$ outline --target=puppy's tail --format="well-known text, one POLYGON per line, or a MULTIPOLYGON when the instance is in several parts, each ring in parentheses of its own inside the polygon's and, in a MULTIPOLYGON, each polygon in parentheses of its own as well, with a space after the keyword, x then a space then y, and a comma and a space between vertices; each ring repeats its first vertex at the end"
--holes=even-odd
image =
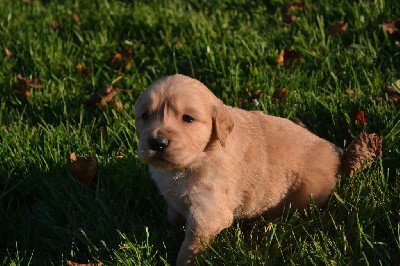
POLYGON ((368 169, 372 164, 376 160, 382 156, 382 149, 383 137, 379 136, 376 133, 368 134, 365 132, 361 132, 351 143, 348 148, 344 151, 343 160, 343 165, 344 171, 347 176, 354 176, 355 173, 362 169, 368 169))

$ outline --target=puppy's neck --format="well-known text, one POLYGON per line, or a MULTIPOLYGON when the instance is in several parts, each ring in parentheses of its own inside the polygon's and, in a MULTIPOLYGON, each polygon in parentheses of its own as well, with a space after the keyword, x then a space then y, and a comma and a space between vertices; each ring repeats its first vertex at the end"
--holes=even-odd
POLYGON ((176 181, 184 178, 189 172, 193 171, 189 169, 161 169, 153 167, 149 167, 150 173, 151 173, 151 177, 157 182, 160 180, 174 180, 176 181))

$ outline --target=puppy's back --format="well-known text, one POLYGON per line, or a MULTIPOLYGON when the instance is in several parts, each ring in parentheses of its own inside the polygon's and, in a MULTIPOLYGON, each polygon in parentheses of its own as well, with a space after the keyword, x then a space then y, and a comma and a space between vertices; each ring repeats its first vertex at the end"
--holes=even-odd
POLYGON ((290 203, 295 209, 302 209, 309 204, 310 197, 312 194, 317 205, 322 205, 326 200, 335 186, 340 166, 341 149, 287 119, 266 115, 261 112, 249 112, 231 107, 231 113, 235 121, 235 126, 232 132, 231 141, 227 147, 234 153, 239 154, 243 153, 243 158, 233 159, 234 163, 245 169, 241 170, 244 176, 238 183, 243 197, 243 208, 239 208, 239 216, 252 216, 262 210, 285 206, 290 203))

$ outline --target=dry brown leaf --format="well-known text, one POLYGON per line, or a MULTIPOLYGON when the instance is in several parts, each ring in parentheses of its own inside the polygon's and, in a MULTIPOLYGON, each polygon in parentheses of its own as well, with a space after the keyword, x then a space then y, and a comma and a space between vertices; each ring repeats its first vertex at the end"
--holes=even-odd
POLYGON ((127 70, 131 68, 133 64, 133 52, 131 49, 127 49, 122 53, 116 53, 113 57, 110 64, 117 65, 120 67, 120 70, 127 70))
POLYGON ((103 264, 101 262, 97 263, 88 263, 84 264, 86 263, 81 264, 83 263, 78 263, 68 260, 67 262, 66 260, 66 265, 69 266, 103 266, 103 264))
POLYGON ((14 86, 14 91, 17 95, 19 99, 23 101, 27 101, 30 97, 31 96, 31 92, 30 89, 25 86, 24 86, 19 83, 15 85, 14 86))
POLYGON ((108 85, 110 86, 104 88, 92 95, 90 97, 87 101, 86 99, 85 105, 88 107, 93 107, 97 106, 101 108, 105 107, 106 106, 108 102, 112 101, 118 92, 117 90, 114 90, 112 85, 108 85))
POLYGON ((366 125, 367 122, 364 111, 358 111, 355 115, 354 117, 353 124, 356 129, 364 129, 366 125))
POLYGON ((75 152, 72 152, 70 155, 70 160, 72 161, 76 161, 77 159, 75 152))
POLYGON ((256 90, 252 93, 252 94, 251 98, 253 99, 257 99, 255 100, 259 99, 262 93, 263 92, 259 89, 258 89, 256 90))
POLYGON ((16 76, 18 81, 14 86, 14 91, 20 99, 24 101, 28 100, 31 94, 30 88, 42 88, 42 85, 40 79, 32 79, 21 76, 23 75, 19 73, 16 76))
POLYGON ((350 89, 346 89, 343 91, 345 95, 353 95, 356 93, 352 90, 350 89))
POLYGON ((360 94, 359 94, 353 90, 351 89, 345 89, 343 92, 345 95, 354 97, 355 98, 360 98, 360 94))
POLYGON ((382 156, 382 146, 383 138, 374 133, 370 134, 364 133, 366 132, 361 132, 352 142, 346 150, 344 163, 345 173, 350 176, 352 176, 358 171, 362 169, 366 169, 378 158, 382 156))
POLYGON ((122 76, 118 76, 118 77, 114 79, 111 83, 111 85, 113 85, 119 82, 123 77, 122 76))
POLYGON ((112 86, 109 86, 106 91, 106 94, 104 95, 102 100, 106 103, 111 102, 114 98, 118 92, 118 91, 113 89, 112 86))
POLYGON ((303 9, 305 8, 305 4, 302 2, 295 2, 291 3, 282 5, 281 9, 283 14, 286 14, 294 11, 299 9, 303 9))
POLYGON ((341 36, 346 32, 348 27, 348 23, 347 23, 342 20, 342 21, 339 22, 332 26, 328 32, 329 35, 334 36, 341 36))
POLYGON ((121 61, 123 56, 122 55, 121 53, 116 53, 113 57, 111 61, 111 64, 115 64, 120 62, 121 61))
POLYGON ((279 64, 283 64, 284 62, 284 58, 285 52, 286 51, 282 50, 281 51, 278 55, 276 59, 276 62, 279 66, 279 64))
MULTIPOLYGON (((79 181, 84 184, 89 185, 90 185, 92 181, 96 174, 97 170, 98 163, 96 159, 92 157, 87 158, 81 157, 76 157, 75 155, 75 160, 72 161, 69 167, 71 171, 78 181, 79 181)), ((71 160, 73 157, 70 156, 71 160)))
POLYGON ((88 76, 93 72, 87 67, 82 64, 78 63, 76 67, 80 72, 82 75, 87 77, 88 76))
POLYGON ((52 29, 54 31, 55 31, 59 30, 62 26, 60 23, 54 20, 50 23, 51 30, 52 29))
POLYGON ((285 14, 287 15, 283 15, 282 20, 283 23, 287 24, 291 24, 295 22, 297 18, 295 15, 291 15, 285 14))
POLYGON ((11 58, 13 54, 7 47, 4 47, 4 52, 5 50, 6 56, 7 58, 11 58))
POLYGON ((280 88, 276 89, 273 93, 272 98, 276 100, 286 100, 289 96, 289 90, 285 88, 280 88))
POLYGON ((114 99, 113 106, 113 108, 119 111, 123 110, 123 105, 120 100, 116 99, 114 99))
POLYGON ((130 49, 128 49, 124 51, 123 56, 124 59, 123 64, 123 68, 126 69, 130 69, 133 63, 133 51, 130 49))
POLYGON ((116 159, 121 159, 125 158, 125 151, 126 153, 125 148, 124 150, 123 148, 119 150, 118 155, 115 156, 116 159))
POLYGON ((113 89, 113 85, 120 81, 123 77, 119 76, 113 80, 110 85, 98 91, 92 95, 85 101, 85 105, 88 107, 94 107, 96 106, 102 108, 106 106, 109 102, 113 102, 114 103, 114 107, 117 108, 123 107, 121 103, 117 100, 119 102, 115 102, 115 97, 119 91, 118 89, 113 89))
POLYGON ((293 50, 281 50, 279 54, 276 59, 276 61, 278 65, 282 65, 282 64, 286 67, 291 67, 298 63, 302 60, 302 57, 297 51, 293 50))
POLYGON ((73 13, 71 16, 71 21, 75 23, 78 23, 80 20, 80 15, 77 13, 73 13))
POLYGON ((400 19, 396 19, 389 22, 384 22, 382 25, 383 28, 387 34, 395 40, 399 41, 400 39, 400 19))
POLYGON ((42 85, 40 79, 32 79, 21 76, 23 75, 19 73, 17 75, 17 79, 21 82, 28 86, 28 87, 37 88, 42 88, 42 85))

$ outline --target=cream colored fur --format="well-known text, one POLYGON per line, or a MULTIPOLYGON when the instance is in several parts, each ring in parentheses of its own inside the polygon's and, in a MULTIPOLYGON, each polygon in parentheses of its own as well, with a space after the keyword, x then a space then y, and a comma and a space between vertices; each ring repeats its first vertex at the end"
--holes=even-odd
POLYGON ((178 256, 177 265, 185 265, 192 264, 195 257, 211 239, 223 229, 229 227, 235 218, 247 218, 262 214, 277 213, 290 203, 293 208, 301 210, 308 206, 312 195, 317 205, 323 204, 328 198, 335 186, 339 171, 342 152, 339 148, 286 119, 266 115, 261 112, 246 111, 226 106, 199 81, 182 75, 177 74, 159 80, 147 88, 134 104, 137 132, 139 139, 138 155, 143 162, 149 165, 152 178, 156 183, 168 206, 168 219, 171 224, 176 224, 182 217, 186 222, 186 235, 178 256), (152 150, 149 146, 149 138, 165 138, 169 144, 162 150, 152 150), (194 118, 193 122, 184 121, 184 114, 194 118))

